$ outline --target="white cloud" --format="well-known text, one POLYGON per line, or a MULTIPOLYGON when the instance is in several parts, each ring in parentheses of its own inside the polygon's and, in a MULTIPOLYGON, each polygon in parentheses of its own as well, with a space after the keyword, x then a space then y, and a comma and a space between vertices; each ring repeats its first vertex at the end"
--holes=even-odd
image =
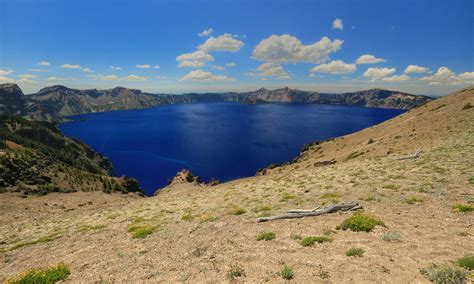
POLYGON ((216 65, 211 65, 211 68, 215 70, 219 70, 222 71, 226 69, 222 66, 216 65))
POLYGON ((188 80, 201 82, 216 81, 225 81, 230 80, 232 79, 228 77, 223 75, 215 75, 209 72, 204 71, 200 69, 198 69, 190 72, 181 79, 184 80, 188 80))
POLYGON ((410 79, 406 74, 401 74, 403 75, 394 75, 390 77, 387 77, 382 79, 383 81, 396 82, 406 81, 410 79))
POLYGON ((0 69, 0 76, 11 75, 9 74, 16 73, 12 70, 0 69))
POLYGON ((41 61, 36 64, 39 66, 50 66, 51 64, 47 61, 41 61))
POLYGON ((453 84, 461 84, 465 85, 470 84, 474 84, 474 72, 465 72, 458 75, 447 67, 440 67, 435 74, 421 78, 424 81, 428 81, 429 86, 430 85, 453 84))
POLYGON ((338 51, 340 49, 343 42, 342 40, 331 40, 325 36, 319 41, 305 46, 298 38, 287 34, 280 35, 282 36, 273 35, 261 41, 253 50, 253 58, 260 61, 272 63, 278 65, 289 63, 305 62, 318 64, 327 61, 330 53, 338 51))
POLYGON ((156 65, 152 66, 153 69, 160 69, 160 67, 157 63, 156 65))
POLYGON ((93 71, 89 68, 83 68, 82 70, 83 72, 92 73, 93 71))
POLYGON ((354 64, 344 63, 344 62, 340 60, 336 60, 329 63, 322 64, 314 67, 310 70, 313 73, 319 73, 340 74, 345 74, 352 73, 356 71, 356 65, 354 64))
POLYGON ((0 83, 14 83, 15 81, 14 79, 3 76, 0 75, 0 83))
POLYGON ((388 77, 394 74, 396 70, 395 68, 368 68, 363 74, 363 76, 371 80, 372 81, 380 80, 384 78, 388 77))
POLYGON ((80 65, 76 64, 64 64, 60 67, 66 69, 82 69, 82 67, 80 65))
POLYGON ((213 30, 214 29, 210 28, 206 30, 205 30, 200 33, 198 33, 198 36, 201 37, 206 37, 210 35, 213 31, 213 30))
POLYGON ((120 79, 115 75, 105 75, 107 76, 103 76, 99 78, 100 80, 107 81, 116 81, 120 79))
POLYGON ((22 75, 18 75, 18 77, 24 79, 22 78, 26 79, 30 79, 37 78, 37 76, 30 74, 20 74, 22 75))
POLYGON ((226 63, 225 66, 227 67, 231 67, 231 68, 236 66, 237 64, 233 62, 228 62, 230 63, 226 63))
POLYGON ((356 64, 374 64, 379 63, 387 61, 386 60, 382 58, 378 58, 373 55, 369 54, 366 54, 361 56, 356 60, 356 64))
POLYGON ((28 69, 28 71, 33 72, 49 72, 49 70, 34 68, 30 69, 28 69))
POLYGON ((341 19, 337 18, 333 21, 333 29, 336 29, 343 30, 343 23, 341 19))
POLYGON ((143 64, 141 65, 136 65, 136 68, 143 69, 148 69, 152 67, 148 64, 143 64))
POLYGON ((146 78, 142 76, 133 75, 129 75, 126 77, 119 77, 115 75, 107 75, 99 78, 100 80, 107 81, 142 81, 146 80, 146 78))
POLYGON ((122 68, 117 66, 110 66, 110 69, 113 71, 118 71, 122 70, 122 68))
POLYGON ((252 72, 247 74, 247 75, 257 77, 273 77, 279 79, 290 79, 291 77, 289 73, 282 68, 284 67, 271 63, 264 63, 257 67, 258 72, 252 72))
POLYGON ((214 57, 211 55, 201 50, 199 50, 192 53, 187 53, 179 55, 176 59, 176 61, 180 62, 178 66, 181 67, 191 67, 193 68, 202 67, 209 62, 210 62, 214 61, 214 57))
POLYGON ((198 47, 198 49, 204 51, 204 52, 217 51, 221 51, 234 52, 238 51, 243 47, 244 43, 242 41, 235 39, 233 35, 226 33, 217 37, 211 37, 198 47))
POLYGON ((51 77, 47 78, 48 83, 49 82, 54 81, 63 81, 67 80, 65 78, 53 76, 54 77, 51 77))
POLYGON ((404 72, 404 73, 409 74, 418 73, 422 74, 425 73, 429 73, 431 72, 429 68, 415 65, 411 65, 407 66, 404 72))

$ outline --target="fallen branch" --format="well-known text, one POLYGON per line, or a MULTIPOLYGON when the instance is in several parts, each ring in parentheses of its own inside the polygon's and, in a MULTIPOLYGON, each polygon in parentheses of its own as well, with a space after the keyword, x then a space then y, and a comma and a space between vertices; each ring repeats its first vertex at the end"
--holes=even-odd
POLYGON ((256 222, 263 222, 281 219, 286 219, 301 218, 311 216, 315 216, 332 213, 338 211, 352 211, 362 209, 362 206, 355 202, 352 202, 347 204, 343 203, 333 205, 321 208, 320 207, 310 210, 294 209, 290 210, 285 214, 277 215, 275 216, 258 218, 256 222))
POLYGON ((419 157, 419 155, 422 151, 419 147, 412 155, 400 157, 396 159, 399 160, 403 160, 410 159, 414 159, 419 157))

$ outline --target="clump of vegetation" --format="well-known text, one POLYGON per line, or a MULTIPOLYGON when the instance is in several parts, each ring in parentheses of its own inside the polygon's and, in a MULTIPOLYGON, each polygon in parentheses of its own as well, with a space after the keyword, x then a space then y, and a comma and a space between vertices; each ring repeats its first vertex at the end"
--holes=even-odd
POLYGON ((431 281, 438 284, 466 283, 466 278, 468 273, 465 269, 457 267, 452 265, 444 264, 433 264, 427 268, 421 270, 421 273, 427 277, 431 281))
POLYGON ((137 238, 141 239, 145 238, 149 235, 154 233, 155 232, 157 228, 154 226, 147 225, 143 224, 139 225, 132 225, 128 227, 128 232, 131 233, 133 238, 137 238))
POLYGON ((252 212, 256 213, 270 211, 271 209, 271 207, 267 206, 259 206, 254 208, 253 207, 252 212))
POLYGON ((199 223, 213 222, 218 220, 218 217, 210 215, 204 215, 199 218, 199 223))
POLYGON ((291 194, 287 192, 284 192, 282 195, 282 197, 280 201, 283 201, 281 202, 291 200, 296 198, 296 196, 291 194))
POLYGON ((55 283, 59 281, 67 279, 70 274, 70 270, 68 266, 62 263, 56 265, 45 268, 37 268, 26 271, 15 277, 5 281, 6 284, 41 284, 45 283, 46 284, 55 283))
POLYGON ((263 232, 258 235, 256 239, 258 241, 259 241, 263 240, 268 241, 272 240, 276 238, 276 234, 274 232, 270 231, 266 232, 263 232))
POLYGON ((93 225, 85 224, 80 226, 79 231, 84 232, 95 232, 100 231, 106 228, 106 226, 102 224, 97 225, 93 225))
POLYGON ((349 229, 353 231, 357 232, 361 231, 368 232, 372 231, 376 226, 381 226, 385 227, 385 226, 384 222, 379 219, 375 217, 360 213, 353 215, 347 219, 343 221, 341 225, 339 227, 343 230, 349 229))
POLYGON ((471 176, 469 179, 469 183, 474 185, 474 176, 471 176))
POLYGON ((361 257, 362 257, 365 251, 361 248, 352 247, 354 248, 350 248, 346 253, 347 256, 350 257, 354 256, 361 257))
POLYGON ((398 241, 402 238, 401 237, 400 233, 396 232, 387 232, 380 238, 384 241, 390 242, 394 241, 398 241))
POLYGON ((191 214, 193 213, 188 212, 184 214, 181 217, 182 220, 185 221, 192 221, 194 219, 194 215, 191 214))
POLYGON ((385 184, 387 185, 383 185, 382 188, 386 189, 395 190, 399 188, 397 185, 391 184, 385 184))
POLYGON ((247 212, 244 208, 238 207, 234 207, 227 210, 227 212, 228 215, 242 215, 246 213, 247 212))
POLYGON ((422 199, 415 196, 411 196, 407 198, 406 197, 405 202, 408 204, 412 205, 416 203, 419 203, 423 201, 422 199))
POLYGON ((466 204, 457 204, 452 207, 454 211, 459 212, 470 212, 474 211, 474 206, 466 204))
POLYGON ((227 276, 229 280, 234 280, 237 278, 241 277, 245 277, 246 275, 244 269, 239 266, 238 264, 233 264, 228 272, 227 276))
POLYGON ((50 234, 52 235, 47 235, 35 240, 31 241, 24 242, 16 244, 16 245, 11 248, 6 250, 7 251, 11 251, 22 248, 23 247, 37 244, 42 243, 50 242, 61 237, 61 235, 57 234, 50 234))
POLYGON ((304 238, 300 243, 303 246, 311 246, 315 244, 313 243, 317 243, 332 242, 333 240, 332 238, 326 235, 322 235, 324 236, 309 236, 304 238))
POLYGON ((460 258, 457 261, 458 265, 469 270, 474 270, 474 255, 470 255, 472 256, 468 256, 460 258))
POLYGON ((294 273, 292 269, 292 268, 289 267, 285 265, 285 266, 279 273, 279 274, 282 278, 286 280, 290 280, 294 277, 294 273))

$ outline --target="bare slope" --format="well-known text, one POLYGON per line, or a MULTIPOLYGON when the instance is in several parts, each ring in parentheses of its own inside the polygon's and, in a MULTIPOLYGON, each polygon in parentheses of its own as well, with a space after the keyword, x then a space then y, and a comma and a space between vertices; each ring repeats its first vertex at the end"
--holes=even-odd
POLYGON ((292 268, 295 281, 301 283, 330 281, 336 283, 429 282, 419 271, 433 262, 451 261, 474 251, 473 212, 456 212, 452 207, 457 204, 473 205, 474 189, 474 107, 474 87, 434 101, 374 127, 310 147, 296 163, 266 171, 265 175, 235 181, 211 187, 177 183, 153 198, 139 199, 122 195, 78 192, 69 195, 53 194, 23 199, 9 193, 0 196, 0 262, 0 278, 8 277, 29 268, 64 262, 71 268, 70 282, 112 280, 149 281, 226 282, 230 271, 240 268, 246 275, 236 279, 247 282, 284 282, 278 273, 286 265, 292 268), (336 226, 353 213, 339 213, 311 218, 255 223, 256 216, 277 214, 293 208, 313 208, 322 204, 352 200, 362 203, 366 213, 376 216, 385 222, 386 228, 378 226, 370 233, 335 230, 336 226), (306 247, 300 244, 299 237, 317 236, 328 233, 333 241, 306 247), (347 257, 346 252, 351 246, 365 249, 364 257, 347 257), (272 241, 256 241, 257 234, 270 230, 277 236, 272 241), (399 156, 411 154, 418 148, 424 150, 418 159, 396 160, 399 156), (132 238, 138 227, 151 234, 142 239, 132 238), (383 237, 399 235, 398 240, 384 242, 383 237), (337 161, 331 165, 322 166, 324 161, 337 161))

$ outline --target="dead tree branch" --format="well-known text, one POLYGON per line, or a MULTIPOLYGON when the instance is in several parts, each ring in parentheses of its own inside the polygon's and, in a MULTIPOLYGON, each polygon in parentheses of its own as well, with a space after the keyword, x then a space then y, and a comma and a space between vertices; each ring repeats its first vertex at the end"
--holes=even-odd
POLYGON ((320 207, 310 210, 294 209, 290 210, 285 214, 278 215, 270 217, 266 217, 258 218, 256 222, 263 222, 281 219, 287 219, 300 218, 312 216, 316 216, 320 215, 327 214, 339 211, 352 211, 362 209, 362 206, 355 202, 352 202, 347 204, 343 203, 337 204, 321 208, 320 207))

